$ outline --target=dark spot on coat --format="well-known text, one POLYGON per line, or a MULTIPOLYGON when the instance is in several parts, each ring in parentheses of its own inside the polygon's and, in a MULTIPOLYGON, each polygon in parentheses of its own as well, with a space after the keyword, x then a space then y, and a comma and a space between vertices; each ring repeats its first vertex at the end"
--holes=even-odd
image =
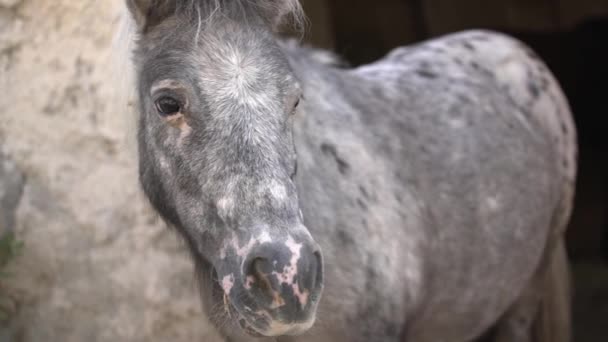
POLYGON ((364 198, 369 199, 370 197, 370 195, 363 185, 361 185, 360 184, 359 189, 364 198))
POLYGON ((467 49, 471 51, 476 51, 476 49, 474 45, 467 41, 465 41, 464 43, 463 41, 463 46, 467 49))
POLYGON ((426 78, 437 78, 438 76, 436 73, 427 69, 419 69, 415 72, 420 76, 426 78))
POLYGON ((481 67, 477 62, 473 61, 471 61, 470 64, 472 68, 476 70, 480 70, 481 68, 481 67))
POLYGON ((565 122, 561 122, 560 124, 561 130, 563 134, 568 135, 569 133, 569 131, 567 126, 565 122))
POLYGON ((529 80, 527 86, 533 98, 536 99, 540 94, 540 90, 536 84, 531 80, 529 80))
POLYGON ((385 89, 383 89, 379 87, 373 87, 371 90, 371 91, 373 95, 374 96, 381 99, 385 99, 386 97, 384 90, 385 89))
POLYGON ((400 192, 396 192, 395 191, 394 196, 397 201, 397 202, 402 203, 403 203, 403 196, 400 192))
POLYGON ((546 91, 549 85, 549 79, 545 76, 544 76, 540 78, 541 84, 540 86, 543 91, 546 91))
POLYGON ((360 198, 359 197, 356 201, 359 207, 364 210, 367 210, 368 208, 367 204, 360 198))
POLYGON ((325 143, 321 145, 321 151, 326 155, 328 155, 334 158, 338 167, 338 171, 343 175, 350 171, 350 165, 344 160, 339 156, 335 146, 325 143))
POLYGON ((461 93, 456 93, 456 96, 459 102, 466 103, 471 103, 471 99, 465 94, 461 93))
POLYGON ((366 287, 370 292, 373 292, 375 288, 377 281, 377 273, 373 266, 367 266, 366 271, 366 277, 365 281, 366 287))
POLYGON ((338 240, 342 246, 348 246, 353 245, 355 244, 355 240, 349 232, 344 229, 338 229, 336 235, 338 239, 338 240))

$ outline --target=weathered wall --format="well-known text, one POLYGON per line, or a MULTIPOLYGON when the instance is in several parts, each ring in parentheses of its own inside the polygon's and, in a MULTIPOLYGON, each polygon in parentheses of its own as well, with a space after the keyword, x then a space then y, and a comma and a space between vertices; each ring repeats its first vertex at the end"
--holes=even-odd
POLYGON ((10 295, 8 307, 13 317, 0 334, 0 340, 36 342, 127 341, 206 341, 208 326, 202 321, 191 263, 179 239, 161 223, 149 209, 139 190, 136 177, 136 164, 130 139, 128 112, 116 110, 115 81, 110 67, 112 39, 123 0, 0 0, 0 146, 26 176, 24 191, 16 210, 16 233, 25 243, 24 253, 11 264, 9 276, 1 278, 0 296, 10 295))

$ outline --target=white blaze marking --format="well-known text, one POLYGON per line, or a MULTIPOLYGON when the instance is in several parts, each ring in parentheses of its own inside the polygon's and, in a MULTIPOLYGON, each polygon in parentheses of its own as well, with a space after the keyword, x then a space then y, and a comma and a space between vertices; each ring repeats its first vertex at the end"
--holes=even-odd
POLYGON ((216 205, 218 210, 218 213, 220 217, 224 218, 230 214, 234 207, 234 200, 230 197, 227 196, 222 198, 218 201, 216 205))
POLYGON ((258 241, 260 244, 272 242, 272 238, 270 237, 269 233, 265 231, 258 237, 258 241))
POLYGON ((227 294, 228 295, 233 287, 234 285, 234 278, 233 274, 231 274, 223 277, 222 282, 222 287, 226 295, 227 294))

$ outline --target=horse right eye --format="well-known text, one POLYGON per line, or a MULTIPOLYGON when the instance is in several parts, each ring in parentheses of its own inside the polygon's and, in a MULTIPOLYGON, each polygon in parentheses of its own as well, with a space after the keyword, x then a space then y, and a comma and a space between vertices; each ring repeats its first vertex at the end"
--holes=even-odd
POLYGON ((181 109, 181 105, 178 100, 168 96, 164 96, 155 101, 155 105, 158 112, 161 116, 171 116, 179 113, 181 109))

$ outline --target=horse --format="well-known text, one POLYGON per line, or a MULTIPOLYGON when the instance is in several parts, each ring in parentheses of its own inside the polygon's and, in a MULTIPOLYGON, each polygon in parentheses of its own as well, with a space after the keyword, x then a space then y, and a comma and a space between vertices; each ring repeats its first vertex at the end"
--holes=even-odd
POLYGON ((376 63, 351 68, 343 66, 328 53, 281 37, 281 28, 303 22, 303 11, 298 0, 126 0, 128 18, 133 25, 135 44, 132 57, 137 101, 137 139, 140 183, 153 208, 184 240, 196 270, 204 314, 225 341, 351 341, 466 342, 471 341, 568 342, 570 334, 569 273, 563 235, 572 209, 576 171, 576 133, 567 101, 553 75, 532 50, 512 37, 484 29, 459 32, 393 50, 376 63))

